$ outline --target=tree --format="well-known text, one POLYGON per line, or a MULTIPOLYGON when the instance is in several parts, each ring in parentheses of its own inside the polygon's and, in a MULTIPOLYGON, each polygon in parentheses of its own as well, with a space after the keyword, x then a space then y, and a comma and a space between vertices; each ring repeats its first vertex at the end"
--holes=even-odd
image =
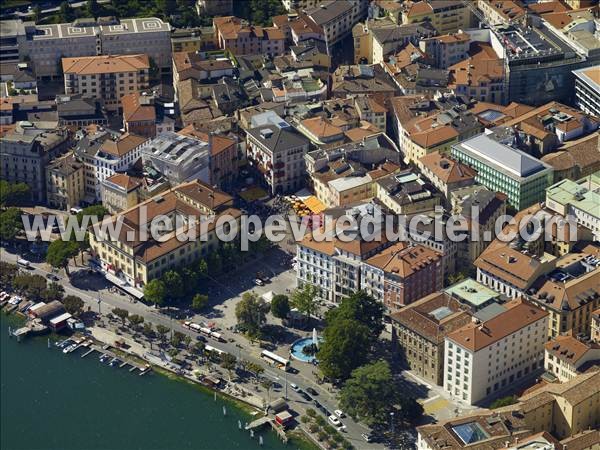
POLYGON ((387 423, 398 396, 391 370, 387 362, 383 361, 378 361, 374 363, 365 365, 354 370, 344 384, 340 392, 340 407, 355 420, 360 419, 370 426, 387 423))
POLYGON ((153 328, 152 323, 147 322, 143 324, 143 329, 142 331, 145 336, 150 337, 152 336, 154 332, 153 328))
POLYGON ((79 297, 72 295, 67 295, 62 301, 63 305, 67 312, 75 316, 79 316, 83 312, 84 304, 83 300, 79 297))
POLYGON ((0 213, 0 240, 6 242, 10 242, 14 241, 19 233, 23 228, 22 211, 15 207, 9 207, 8 209, 0 213))
POLYGON ((305 284, 301 289, 295 289, 292 294, 291 299, 291 305, 296 308, 310 320, 311 316, 316 312, 317 306, 316 298, 317 290, 315 286, 309 284, 305 284))
POLYGON ((132 314, 128 319, 130 324, 134 329, 138 329, 141 324, 144 323, 145 320, 143 316, 136 314, 132 314))
POLYGON ((69 23, 73 21, 75 17, 75 14, 68 1, 63 1, 60 6, 59 12, 59 16, 62 22, 65 23, 65 22, 69 23))
POLYGON ((260 365, 252 362, 247 362, 246 366, 246 370, 253 374, 257 380, 264 371, 264 368, 260 365))
POLYGON ((266 312, 268 311, 268 307, 262 298, 259 298, 257 294, 252 292, 245 292, 235 308, 235 312, 238 323, 251 337, 258 337, 260 334, 260 330, 266 319, 266 312))
POLYGON ((287 318, 290 311, 289 299, 286 295, 278 294, 273 297, 270 308, 273 315, 278 318, 283 319, 287 318))
POLYGON ((164 283, 159 279, 152 279, 145 285, 144 290, 144 298, 148 301, 156 306, 158 306, 164 303, 166 294, 166 288, 164 283))
POLYGON ((101 8, 97 1, 98 0, 88 0, 86 4, 86 11, 88 15, 95 18, 99 16, 101 12, 101 8))
POLYGON ((206 279, 208 275, 208 266, 206 260, 202 259, 199 260, 197 274, 198 278, 202 281, 206 279))
POLYGON ((218 252, 214 251, 209 254, 207 263, 209 274, 213 275, 217 275, 221 273, 223 269, 223 262, 221 257, 218 252))
POLYGON ((0 261, 0 283, 2 287, 7 287, 13 284, 14 279, 18 272, 18 266, 9 263, 4 261, 0 261))
POLYGON ((62 300, 64 295, 64 287, 56 282, 51 282, 47 287, 45 291, 42 295, 46 301, 58 300, 62 300))
POLYGON ((221 356, 221 367, 222 367, 228 371, 229 382, 230 381, 231 383, 231 371, 235 370, 237 360, 235 356, 228 353, 226 353, 221 356))
POLYGON ((189 349, 190 345, 192 341, 192 339, 189 335, 185 335, 183 340, 184 342, 185 347, 189 349))
POLYGON ((341 318, 355 320, 366 326, 371 332, 371 343, 374 344, 383 330, 384 326, 383 319, 384 308, 382 304, 369 295, 364 291, 358 291, 343 299, 340 306, 329 311, 326 316, 327 323, 329 323, 341 318))
POLYGON ((209 299, 207 295, 200 294, 196 294, 193 298, 192 300, 192 304, 191 305, 193 310, 200 311, 206 308, 209 302, 209 299))
POLYGON ((183 341, 185 336, 183 333, 176 331, 173 334, 171 341, 171 344, 176 348, 180 346, 183 341))
POLYGON ((42 9, 41 9, 40 5, 36 5, 33 9, 33 17, 34 23, 38 23, 40 21, 42 9))
POLYGON ((5 180, 0 180, 0 207, 18 206, 24 203, 29 198, 30 192, 30 187, 25 183, 10 183, 5 180))
POLYGON ((112 309, 112 313, 118 317, 122 320, 122 324, 125 325, 125 321, 128 317, 129 315, 129 311, 122 308, 117 308, 119 307, 112 309))
POLYGON ((490 405, 490 409, 494 409, 502 407, 511 405, 517 402, 517 398, 513 395, 504 397, 494 400, 490 405))
POLYGON ((169 270, 163 274, 161 279, 164 284, 167 296, 169 299, 178 300, 183 298, 185 290, 184 284, 180 274, 174 270, 169 270))
POLYGON ((205 348, 205 343, 202 341, 197 341, 194 346, 194 349, 197 354, 202 357, 204 356, 205 348))
POLYGON ((328 325, 325 329, 323 335, 324 338, 317 355, 319 362, 319 366, 324 376, 333 379, 339 379, 344 380, 348 378, 353 370, 365 363, 370 349, 370 331, 366 326, 355 320, 341 318, 328 325))
POLYGON ((43 300, 47 287, 46 279, 40 275, 20 274, 14 277, 13 284, 14 289, 30 298, 30 300, 37 301, 43 300))
POLYGON ((157 324, 159 325, 156 325, 156 330, 160 337, 161 341, 165 342, 164 341, 166 336, 169 332, 170 330, 171 329, 161 324, 157 324))
POLYGON ((48 247, 46 258, 47 263, 56 268, 64 268, 68 278, 70 275, 68 268, 69 260, 78 254, 79 250, 79 246, 77 242, 65 241, 58 239, 50 243, 48 247))
POLYGON ((268 403, 272 402, 271 401, 270 396, 270 391, 272 388, 274 384, 275 383, 271 380, 267 378, 266 378, 261 381, 262 388, 263 386, 267 391, 268 399, 268 403))

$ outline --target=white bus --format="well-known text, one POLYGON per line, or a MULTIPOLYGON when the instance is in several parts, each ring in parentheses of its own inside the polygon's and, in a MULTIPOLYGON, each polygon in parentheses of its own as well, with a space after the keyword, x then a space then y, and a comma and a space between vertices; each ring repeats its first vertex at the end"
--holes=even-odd
POLYGON ((274 353, 264 349, 261 353, 261 357, 265 360, 271 365, 273 365, 280 369, 280 370, 287 371, 289 367, 289 360, 286 359, 274 353))
POLYGON ((205 351, 209 352, 213 352, 219 355, 222 355, 226 353, 226 352, 216 348, 209 345, 205 345, 205 351))
POLYGON ((209 336, 214 339, 220 342, 225 342, 225 341, 221 334, 217 332, 211 331, 209 336))
POLYGON ((18 258, 20 259, 17 259, 17 265, 18 265, 24 268, 30 268, 31 264, 30 262, 22 258, 18 258))

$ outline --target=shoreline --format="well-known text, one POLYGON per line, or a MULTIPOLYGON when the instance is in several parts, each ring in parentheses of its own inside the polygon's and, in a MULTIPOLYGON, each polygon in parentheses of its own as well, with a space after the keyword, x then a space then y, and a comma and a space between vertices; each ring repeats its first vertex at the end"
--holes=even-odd
MULTIPOLYGON (((104 346, 108 346, 109 350, 124 357, 135 362, 149 365, 154 372, 174 382, 184 383, 202 394, 212 396, 216 395, 220 400, 228 403, 239 410, 250 415, 263 412, 254 405, 219 389, 213 388, 209 386, 166 367, 161 366, 135 353, 126 351, 111 344, 103 341, 92 335, 91 332, 87 335, 82 333, 72 333, 68 336, 61 335, 51 331, 47 336, 53 342, 57 341, 56 337, 73 337, 79 334, 93 340, 97 345, 104 346)), ((286 432, 288 439, 288 445, 291 444, 295 448, 306 450, 316 450, 320 449, 299 425, 296 429, 286 432)), ((20 312, 14 311, 9 314, 2 310, 0 314, 11 322, 21 325, 26 322, 26 316, 20 312)), ((42 334, 28 337, 32 339, 43 337, 42 334)), ((272 429, 268 432, 274 432, 272 429)))

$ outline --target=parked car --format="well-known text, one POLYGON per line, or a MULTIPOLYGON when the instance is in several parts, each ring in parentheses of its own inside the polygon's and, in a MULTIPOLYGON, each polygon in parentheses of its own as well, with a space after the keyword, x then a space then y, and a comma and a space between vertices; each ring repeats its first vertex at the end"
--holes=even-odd
POLYGON ((334 410, 334 414, 338 417, 341 418, 345 417, 345 415, 342 410, 336 409, 338 410, 334 410))
POLYGON ((299 388, 296 384, 292 383, 290 383, 290 387, 295 391, 298 391, 299 389, 299 388))
POLYGON ((340 426, 341 424, 340 420, 334 415, 330 415, 328 418, 329 422, 335 426, 340 426))
POLYGON ((314 389, 310 387, 306 388, 306 391, 310 394, 314 396, 315 396, 319 395, 317 391, 314 389))
POLYGON ((258 278, 254 280, 255 285, 260 286, 264 286, 264 282, 258 278))
POLYGON ((48 273, 50 274, 47 274, 46 278, 51 281, 55 281, 55 282, 59 280, 60 278, 56 275, 52 273, 48 273))
POLYGON ((369 443, 370 441, 371 443, 372 439, 370 435, 365 433, 361 434, 361 436, 365 441, 369 443))

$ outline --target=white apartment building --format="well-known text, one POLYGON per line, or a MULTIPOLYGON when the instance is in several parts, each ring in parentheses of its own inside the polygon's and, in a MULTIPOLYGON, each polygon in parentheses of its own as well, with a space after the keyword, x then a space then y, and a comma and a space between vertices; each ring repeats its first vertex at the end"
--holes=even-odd
POLYGON ((444 389, 452 398, 470 405, 478 404, 487 399, 501 395, 503 390, 510 388, 523 379, 536 374, 543 368, 544 352, 544 345, 546 341, 548 322, 548 313, 521 299, 517 299, 505 304, 507 310, 484 322, 474 321, 450 334, 445 339, 444 374, 444 389))
POLYGON ((100 198, 101 190, 101 183, 118 172, 123 172, 131 168, 136 161, 141 157, 142 146, 149 138, 127 133, 118 138, 105 140, 99 148, 94 158, 94 164, 95 186, 96 198, 100 198))
POLYGON ((2 38, 17 42, 20 60, 29 59, 32 63, 38 78, 54 78, 60 75, 60 62, 61 58, 118 54, 146 54, 164 72, 169 72, 171 65, 171 26, 160 18, 145 18, 120 19, 108 18, 86 18, 78 19, 72 23, 36 25, 32 22, 12 21, 10 27, 1 27, 2 38))
POLYGON ((317 26, 321 27, 326 38, 326 42, 329 49, 351 33, 353 27, 359 22, 366 17, 367 13, 368 3, 366 0, 349 0, 345 1, 329 0, 321 2, 313 8, 306 10, 307 17, 314 22, 317 26))
POLYGON ((575 78, 575 87, 576 103, 579 108, 586 113, 600 118, 600 65, 573 71, 575 78))

